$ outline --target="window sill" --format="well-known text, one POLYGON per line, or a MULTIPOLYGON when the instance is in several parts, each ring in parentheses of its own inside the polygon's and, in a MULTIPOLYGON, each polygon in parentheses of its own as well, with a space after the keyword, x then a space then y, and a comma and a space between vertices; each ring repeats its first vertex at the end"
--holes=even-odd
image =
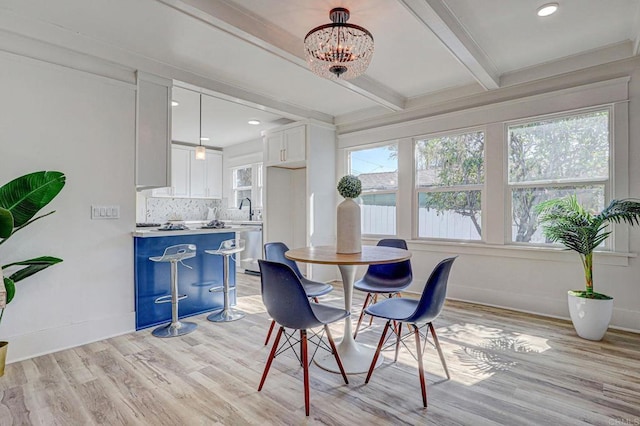
MULTIPOLYGON (((489 244, 478 242, 463 242, 423 240, 406 240, 410 250, 416 252, 440 252, 509 258, 516 258, 536 260, 567 262, 576 262, 578 255, 572 251, 557 247, 531 247, 516 245, 506 245, 489 244)), ((636 253, 628 253, 604 251, 595 251, 594 256, 594 263, 599 264, 618 266, 628 266, 630 258, 638 257, 636 253)), ((375 244, 380 238, 365 237, 361 238, 365 244, 375 244)), ((393 238, 391 235, 383 238, 393 238)))

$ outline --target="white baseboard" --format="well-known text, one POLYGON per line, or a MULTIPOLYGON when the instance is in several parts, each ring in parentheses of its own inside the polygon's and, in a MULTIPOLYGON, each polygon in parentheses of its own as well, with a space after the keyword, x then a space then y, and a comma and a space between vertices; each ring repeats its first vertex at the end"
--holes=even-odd
POLYGON ((105 318, 98 320, 79 323, 53 329, 47 329, 10 338, 7 356, 7 364, 67 349, 135 331, 135 311, 124 315, 105 318))

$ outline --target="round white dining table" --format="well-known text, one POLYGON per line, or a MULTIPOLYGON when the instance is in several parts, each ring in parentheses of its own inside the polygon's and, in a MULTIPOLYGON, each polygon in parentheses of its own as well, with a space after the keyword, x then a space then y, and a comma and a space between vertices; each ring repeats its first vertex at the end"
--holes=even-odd
MULTIPOLYGON (((292 260, 306 263, 330 265, 337 265, 341 273, 344 291, 344 308, 351 313, 353 288, 356 270, 359 265, 366 265, 392 263, 408 260, 411 256, 410 252, 402 249, 380 246, 362 246, 362 252, 353 254, 338 254, 334 246, 316 246, 292 249, 286 252, 285 256, 292 260)), ((350 374, 367 373, 375 352, 375 348, 356 342, 353 337, 351 317, 346 317, 343 338, 337 345, 337 349, 346 373, 350 374)), ((332 353, 317 357, 315 361, 318 366, 329 371, 339 373, 340 371, 332 353)), ((382 364, 384 358, 380 355, 376 367, 382 364)))

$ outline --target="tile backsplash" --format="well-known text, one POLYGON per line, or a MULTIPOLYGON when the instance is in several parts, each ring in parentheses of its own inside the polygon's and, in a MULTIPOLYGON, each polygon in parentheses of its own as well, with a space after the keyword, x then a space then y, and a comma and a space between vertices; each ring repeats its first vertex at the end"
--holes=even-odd
MULTIPOLYGON (((144 222, 150 222, 163 223, 169 220, 183 220, 187 221, 198 220, 207 220, 215 218, 222 220, 248 220, 249 216, 248 209, 227 208, 228 203, 226 198, 222 200, 202 199, 174 198, 168 198, 164 197, 160 198, 149 197, 144 200, 146 209, 144 213, 145 217, 144 222)), ((254 220, 261 220, 261 209, 254 209, 254 220)))
POLYGON ((222 204, 222 200, 200 199, 174 198, 156 198, 150 197, 146 199, 146 222, 154 222, 163 223, 169 220, 207 220, 209 213, 209 208, 219 211, 222 204))

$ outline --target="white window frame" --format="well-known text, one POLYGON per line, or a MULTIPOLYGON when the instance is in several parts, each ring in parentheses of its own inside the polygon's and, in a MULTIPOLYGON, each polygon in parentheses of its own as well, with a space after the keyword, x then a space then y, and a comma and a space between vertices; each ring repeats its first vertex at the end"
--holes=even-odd
MULTIPOLYGON (((363 233, 362 236, 376 238, 381 238, 396 237, 398 234, 398 200, 399 182, 397 181, 395 190, 378 190, 362 191, 360 196, 367 195, 375 195, 394 194, 396 203, 395 207, 396 209, 396 213, 395 228, 393 234, 367 234, 363 233)), ((388 141, 350 148, 346 150, 346 173, 351 174, 351 154, 354 152, 375 149, 377 148, 395 145, 399 150, 399 144, 397 140, 395 141, 388 141)), ((398 163, 400 158, 395 158, 398 163)), ((399 176, 399 169, 398 174, 399 176)))
MULTIPOLYGON (((413 250, 430 252, 434 251, 528 259, 575 262, 574 253, 557 246, 516 245, 510 242, 511 210, 507 185, 506 155, 507 147, 505 125, 551 115, 565 115, 584 110, 612 107, 613 114, 610 118, 611 142, 610 199, 622 199, 630 197, 630 171, 629 162, 630 144, 629 75, 595 82, 578 84, 564 89, 549 87, 547 91, 542 90, 530 91, 519 98, 466 107, 452 112, 438 112, 401 123, 388 123, 371 120, 355 130, 338 135, 338 149, 342 151, 339 165, 344 174, 348 172, 346 152, 351 149, 373 147, 394 140, 398 141, 399 183, 397 205, 397 234, 409 242, 413 250), (482 197, 482 231, 484 241, 454 241, 417 239, 413 170, 414 158, 413 139, 477 127, 485 129, 485 191, 482 197)), ((635 254, 630 253, 630 232, 627 224, 614 224, 610 250, 599 250, 595 262, 608 265, 627 266, 635 254)), ((364 237, 371 243, 375 243, 375 237, 364 237)))
POLYGON ((236 166, 231 169, 232 187, 234 206, 237 208, 239 204, 238 193, 240 191, 251 190, 252 209, 263 209, 263 183, 262 172, 263 162, 256 162, 258 163, 253 163, 236 166), (251 168, 251 186, 236 187, 237 181, 236 174, 238 170, 251 168))
POLYGON ((486 159, 487 145, 487 131, 485 127, 472 127, 468 128, 436 133, 419 136, 412 139, 413 169, 413 188, 412 207, 414 220, 413 227, 413 239, 425 241, 439 241, 462 242, 481 243, 485 242, 485 226, 486 220, 485 208, 486 206, 485 195, 487 188, 486 169, 487 163, 486 159), (417 143, 420 141, 477 132, 481 132, 484 134, 483 167, 484 174, 483 175, 482 184, 446 186, 418 187, 416 152, 417 143), (479 239, 475 240, 458 239, 438 237, 419 237, 419 193, 425 193, 448 192, 459 192, 479 189, 481 201, 481 234, 479 239))
MULTIPOLYGON (((535 116, 504 122, 504 136, 505 204, 505 221, 506 229, 505 236, 505 244, 528 247, 558 247, 560 244, 550 244, 513 241, 512 206, 512 193, 513 189, 536 188, 567 188, 583 186, 604 186, 604 207, 612 200, 612 186, 614 174, 614 158, 613 135, 614 109, 612 104, 564 111, 557 113, 535 116), (509 183, 509 127, 540 121, 546 121, 576 116, 600 111, 608 111, 608 138, 609 156, 608 160, 609 176, 605 179, 589 179, 557 180, 553 179, 540 181, 509 183)), ((604 243, 605 250, 614 250, 615 231, 604 243)))

